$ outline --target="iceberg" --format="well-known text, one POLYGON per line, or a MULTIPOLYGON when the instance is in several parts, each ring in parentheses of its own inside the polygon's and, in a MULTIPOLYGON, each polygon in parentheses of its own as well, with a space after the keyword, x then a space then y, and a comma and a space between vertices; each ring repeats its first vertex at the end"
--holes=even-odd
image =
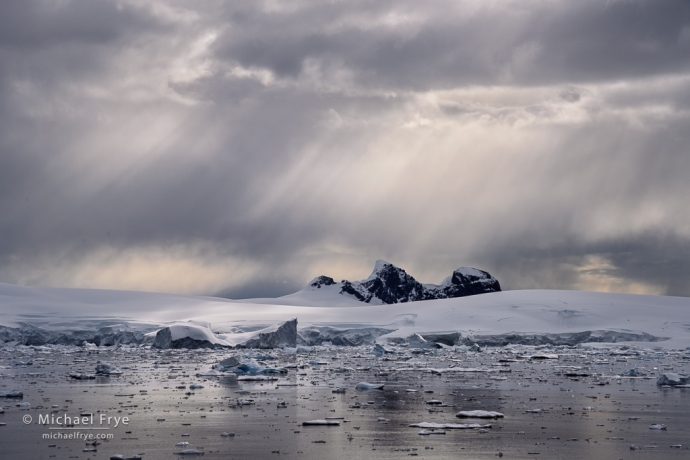
POLYGON ((123 372, 116 367, 106 362, 99 361, 95 369, 97 374, 108 375, 119 375, 123 372))
POLYGON ((157 332, 151 348, 158 349, 173 349, 184 348, 188 349, 209 348, 216 348, 231 347, 231 344, 217 337, 211 330, 210 323, 192 321, 184 323, 175 323, 161 329, 157 332))
POLYGON ((671 386, 687 385, 690 381, 690 378, 686 376, 682 376, 676 373, 663 373, 657 380, 657 385, 662 386, 662 385, 671 386))

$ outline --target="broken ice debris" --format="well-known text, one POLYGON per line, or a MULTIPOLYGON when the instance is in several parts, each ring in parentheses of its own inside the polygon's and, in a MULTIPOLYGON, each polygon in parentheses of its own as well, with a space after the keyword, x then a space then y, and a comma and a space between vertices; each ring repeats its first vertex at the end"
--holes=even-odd
POLYGON ((254 358, 245 358, 239 359, 234 357, 223 360, 214 366, 216 371, 223 372, 232 372, 238 374, 285 374, 289 371, 283 367, 270 368, 260 364, 254 358))
POLYGON ((690 382, 690 378, 686 376, 682 376, 676 373, 663 373, 657 380, 657 385, 661 386, 662 385, 673 386, 686 385, 690 382))
POLYGON ((366 382, 361 382, 357 384, 355 388, 358 390, 367 390, 378 389, 382 389, 384 388, 384 384, 374 384, 366 382))
POLYGON ((97 374, 108 375, 118 375, 122 374, 122 371, 107 362, 103 362, 99 361, 95 369, 97 374))
POLYGON ((313 420, 302 422, 303 427, 304 426, 339 426, 340 422, 338 421, 322 419, 316 419, 318 420, 313 420))
POLYGON ((493 411, 475 410, 469 411, 459 411, 456 415, 456 417, 461 418, 500 418, 505 417, 503 413, 493 411))
POLYGON ((482 348, 476 343, 473 344, 473 345, 469 347, 469 351, 476 352, 481 352, 482 350, 482 348))
POLYGON ((372 350, 372 353, 377 356, 381 356, 385 354, 390 354, 394 353, 394 351, 381 345, 377 343, 372 350))
POLYGON ((667 428, 667 426, 663 424, 652 424, 649 428, 649 429, 656 430, 666 430, 667 428))

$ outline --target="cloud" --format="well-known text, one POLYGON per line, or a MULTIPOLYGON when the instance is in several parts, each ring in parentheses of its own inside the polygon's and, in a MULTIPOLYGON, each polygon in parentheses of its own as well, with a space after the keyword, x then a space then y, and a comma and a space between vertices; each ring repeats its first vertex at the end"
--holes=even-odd
POLYGON ((197 4, 151 0, 144 2, 5 2, 0 15, 11 26, 0 30, 0 281, 34 285, 108 287, 244 297, 287 294, 321 273, 340 279, 364 279, 378 257, 397 263, 424 282, 438 282, 460 265, 475 265, 495 273, 505 288, 569 288, 690 295, 685 287, 690 230, 686 209, 690 104, 690 75, 687 58, 690 15, 686 1, 545 2, 208 2, 197 4))

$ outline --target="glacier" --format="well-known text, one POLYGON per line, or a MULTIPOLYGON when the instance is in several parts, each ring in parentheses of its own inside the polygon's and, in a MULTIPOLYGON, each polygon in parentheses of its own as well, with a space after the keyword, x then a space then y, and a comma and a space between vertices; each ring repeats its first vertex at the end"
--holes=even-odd
POLYGON ((340 303, 345 297, 336 292, 320 298, 318 305, 286 305, 278 298, 273 302, 242 300, 138 292, 58 288, 37 288, 0 284, 0 343, 35 346, 52 345, 135 347, 151 347, 160 331, 169 328, 171 343, 184 336, 195 340, 202 337, 213 347, 293 347, 331 344, 335 346, 388 345, 414 346, 428 342, 430 346, 507 346, 512 344, 537 345, 618 344, 633 343, 649 347, 683 349, 690 346, 690 298, 555 290, 529 290, 492 292, 479 295, 378 305, 349 299, 346 305, 340 303))

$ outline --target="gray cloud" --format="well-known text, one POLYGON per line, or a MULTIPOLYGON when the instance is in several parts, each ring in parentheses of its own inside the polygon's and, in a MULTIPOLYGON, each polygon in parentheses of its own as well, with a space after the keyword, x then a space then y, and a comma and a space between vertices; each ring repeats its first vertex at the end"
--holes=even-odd
POLYGON ((350 279, 364 278, 378 257, 397 263, 424 282, 438 282, 457 266, 473 264, 495 273, 506 288, 570 288, 687 295, 689 229, 686 209, 690 107, 690 9, 686 1, 518 2, 477 5, 473 2, 292 2, 288 3, 224 2, 4 2, 0 7, 0 235, 0 281, 27 284, 147 289, 244 297, 289 293, 317 274, 350 279))

